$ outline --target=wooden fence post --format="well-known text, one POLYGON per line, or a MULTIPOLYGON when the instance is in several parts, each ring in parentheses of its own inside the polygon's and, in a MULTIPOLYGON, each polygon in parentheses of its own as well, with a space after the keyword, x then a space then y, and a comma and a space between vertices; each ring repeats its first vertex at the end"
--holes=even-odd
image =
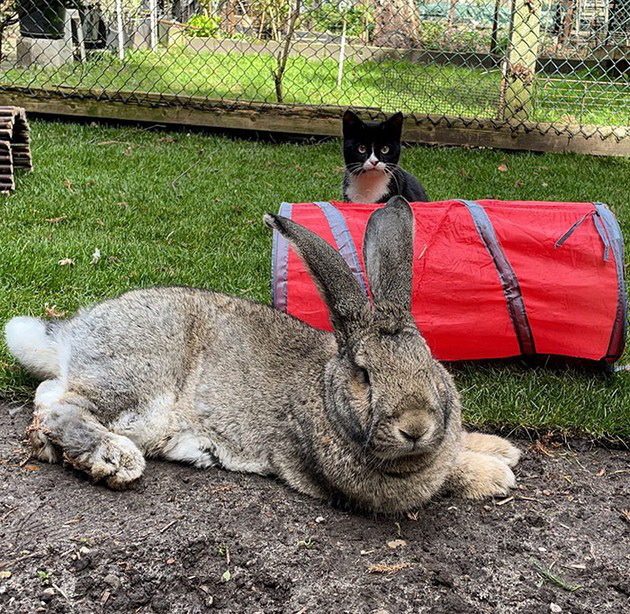
POLYGON ((504 119, 513 120, 529 120, 531 113, 534 81, 540 38, 541 0, 513 0, 513 6, 507 66, 504 77, 506 81, 505 96, 504 119))

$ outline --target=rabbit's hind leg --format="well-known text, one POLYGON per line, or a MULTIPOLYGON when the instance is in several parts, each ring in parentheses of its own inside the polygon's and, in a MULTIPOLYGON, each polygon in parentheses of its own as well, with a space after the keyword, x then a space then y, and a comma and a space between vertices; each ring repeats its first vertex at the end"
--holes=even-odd
POLYGON ((145 462, 142 452, 129 438, 114 433, 105 428, 96 418, 93 413, 96 408, 90 400, 78 394, 69 391, 61 380, 47 380, 38 387, 35 399, 35 408, 33 422, 27 431, 34 451, 34 455, 43 460, 51 462, 59 460, 61 452, 66 461, 98 480, 104 479, 111 488, 122 488, 141 476, 145 467, 145 462))
POLYGON ((505 462, 508 466, 513 467, 517 464, 520 458, 521 454, 520 450, 504 438, 492 435, 475 432, 464 432, 462 435, 462 443, 465 448, 472 451, 494 456, 505 462))

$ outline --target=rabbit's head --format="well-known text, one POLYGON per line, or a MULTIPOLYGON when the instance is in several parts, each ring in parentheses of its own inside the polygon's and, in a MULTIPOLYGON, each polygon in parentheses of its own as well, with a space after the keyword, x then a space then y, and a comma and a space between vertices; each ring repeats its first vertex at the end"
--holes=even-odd
POLYGON ((439 447, 446 434, 451 411, 459 400, 450 376, 432 356, 411 315, 413 240, 413 215, 407 200, 395 196, 383 207, 375 211, 368 220, 363 247, 364 262, 372 296, 372 303, 341 256, 325 241, 302 226, 286 218, 267 214, 265 222, 285 236, 301 255, 328 306, 339 352, 326 366, 326 408, 336 427, 349 439, 369 453, 385 461, 427 454, 439 447))

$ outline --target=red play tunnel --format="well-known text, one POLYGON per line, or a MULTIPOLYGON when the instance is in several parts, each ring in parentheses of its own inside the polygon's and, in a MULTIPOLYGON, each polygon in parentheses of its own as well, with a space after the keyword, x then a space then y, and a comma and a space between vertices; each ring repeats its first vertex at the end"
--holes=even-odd
MULTIPOLYGON (((562 203, 484 200, 480 201, 448 201, 412 204, 415 220, 412 310, 419 328, 438 360, 498 359, 517 356, 553 355, 614 362, 623 352, 628 314, 624 278, 623 241, 617 221, 608 207, 600 203, 562 203)), ((283 204, 279 212, 312 230, 338 249, 365 289, 366 285, 361 247, 368 216, 379 206, 331 202, 283 204)), ((280 234, 274 232, 272 275, 272 296, 274 306, 318 328, 331 330, 327 310, 302 262, 280 234)))

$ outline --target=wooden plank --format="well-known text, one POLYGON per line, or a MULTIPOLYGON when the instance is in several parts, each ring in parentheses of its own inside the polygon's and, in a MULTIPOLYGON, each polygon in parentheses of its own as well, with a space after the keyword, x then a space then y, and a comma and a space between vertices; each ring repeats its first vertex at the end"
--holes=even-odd
MULTIPOLYGON (((151 93, 118 93, 119 97, 127 96, 146 101, 143 105, 113 100, 97 100, 86 95, 74 98, 64 97, 46 90, 38 96, 36 91, 25 92, 2 89, 0 93, 0 104, 10 104, 26 108, 26 112, 49 116, 60 116, 129 121, 168 125, 184 125, 215 128, 321 136, 340 136, 342 107, 302 107, 264 103, 245 103, 237 101, 212 101, 204 98, 180 97, 151 93)), ((519 150, 586 153, 596 155, 630 156, 630 127, 612 127, 544 124, 487 120, 467 120, 437 116, 423 116, 418 119, 410 118, 405 119, 404 139, 408 142, 519 150)), ((365 109, 365 117, 382 117, 382 113, 375 109, 365 109)))

